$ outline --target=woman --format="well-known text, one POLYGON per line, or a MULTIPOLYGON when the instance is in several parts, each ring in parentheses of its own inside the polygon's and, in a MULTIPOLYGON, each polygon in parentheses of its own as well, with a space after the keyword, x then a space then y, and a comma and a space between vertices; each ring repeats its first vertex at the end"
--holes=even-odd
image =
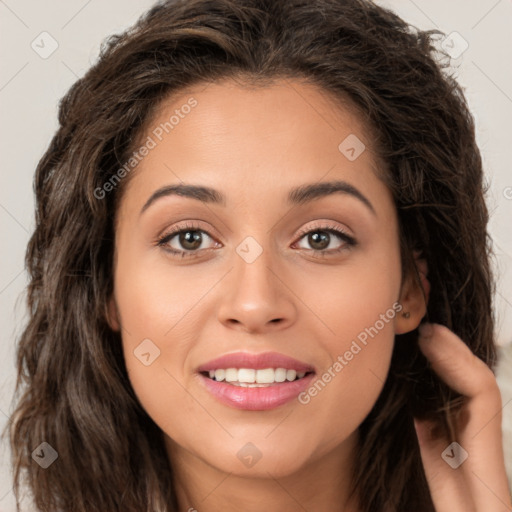
POLYGON ((501 401, 492 370, 495 360, 491 307, 492 283, 480 154, 475 142, 473 121, 459 86, 433 58, 436 33, 417 31, 383 8, 361 0, 268 1, 191 0, 161 2, 124 34, 110 38, 97 64, 71 88, 60 104, 59 129, 36 170, 37 226, 28 248, 30 318, 19 344, 19 398, 11 433, 17 484, 25 472, 38 510, 207 511, 223 510, 408 511, 501 511, 511 507, 501 448, 501 401))

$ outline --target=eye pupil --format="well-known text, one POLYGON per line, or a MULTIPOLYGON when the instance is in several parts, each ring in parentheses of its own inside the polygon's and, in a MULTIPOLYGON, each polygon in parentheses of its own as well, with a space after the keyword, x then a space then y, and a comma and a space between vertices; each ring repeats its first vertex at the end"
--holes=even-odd
POLYGON ((194 250, 200 247, 201 243, 201 235, 199 231, 195 231, 189 230, 191 231, 184 231, 179 234, 179 241, 183 248, 194 250), (193 244, 190 246, 186 244, 193 244))
POLYGON ((329 244, 329 235, 325 232, 321 231, 317 231, 312 233, 309 235, 309 240, 311 244, 312 247, 318 250, 321 250, 326 248, 329 244), (320 247, 316 246, 315 245, 319 243, 319 239, 323 238, 321 239, 324 239, 320 243, 320 247))

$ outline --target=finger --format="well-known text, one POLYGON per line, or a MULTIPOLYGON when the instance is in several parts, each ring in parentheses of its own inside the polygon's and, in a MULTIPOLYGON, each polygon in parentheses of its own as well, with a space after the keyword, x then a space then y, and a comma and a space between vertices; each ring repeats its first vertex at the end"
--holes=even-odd
POLYGON ((420 349, 430 362, 434 371, 452 388, 468 398, 473 398, 481 395, 482 390, 486 391, 495 384, 495 379, 491 369, 480 359, 474 355, 470 349, 458 336, 445 326, 431 323, 422 325, 419 330, 420 334, 419 343, 420 349))
POLYGON ((467 459, 463 464, 463 469, 467 479, 469 489, 478 511, 494 512, 512 509, 505 469, 501 430, 502 412, 501 396, 493 372, 484 362, 474 355, 466 344, 447 327, 437 324, 430 324, 432 328, 430 335, 421 328, 420 348, 431 363, 433 370, 452 388, 468 398, 464 407, 466 425, 461 425, 458 442, 461 449, 455 446, 456 450, 467 452, 467 459))
POLYGON ((450 443, 443 437, 436 437, 432 435, 434 423, 424 420, 413 419, 419 443, 423 466, 436 512, 476 512, 470 495, 467 491, 467 484, 464 472, 456 464, 448 465, 452 462, 449 458, 443 459, 442 455, 450 443))

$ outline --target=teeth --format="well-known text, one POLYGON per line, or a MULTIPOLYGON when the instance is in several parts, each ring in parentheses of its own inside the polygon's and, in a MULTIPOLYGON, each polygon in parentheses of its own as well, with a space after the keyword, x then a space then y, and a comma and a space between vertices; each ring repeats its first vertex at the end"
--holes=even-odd
POLYGON ((266 369, 261 369, 257 370, 256 375, 256 382, 263 384, 268 384, 276 382, 283 382, 276 379, 276 373, 283 370, 281 367, 276 370, 272 368, 268 368, 266 369))
POLYGON ((225 378, 226 382, 231 382, 238 381, 238 370, 234 368, 229 368, 225 370, 225 378))
POLYGON ((279 368, 275 370, 275 374, 274 376, 275 382, 279 382, 280 383, 285 381, 286 379, 287 374, 287 370, 286 370, 282 368, 279 368))
POLYGON ((238 376, 237 380, 242 383, 254 383, 256 380, 256 370, 254 369, 239 369, 238 372, 238 376))
POLYGON ((238 369, 234 368, 218 369, 209 371, 209 377, 218 381, 224 381, 243 387, 263 387, 261 385, 266 385, 276 383, 281 383, 287 381, 293 381, 304 377, 307 372, 298 372, 292 369, 278 368, 254 369, 242 368, 238 369))
POLYGON ((232 382, 229 384, 234 385, 240 387, 246 387, 251 388, 260 387, 258 388, 264 387, 268 387, 272 385, 273 384, 266 384, 252 383, 254 384, 239 382, 232 382))
POLYGON ((288 381, 292 381, 295 380, 297 372, 294 370, 287 370, 286 374, 286 378, 288 381))

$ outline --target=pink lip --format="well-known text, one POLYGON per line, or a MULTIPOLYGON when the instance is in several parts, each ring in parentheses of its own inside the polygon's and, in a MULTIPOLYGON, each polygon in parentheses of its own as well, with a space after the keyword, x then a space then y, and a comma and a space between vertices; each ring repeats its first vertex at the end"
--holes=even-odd
POLYGON ((267 387, 253 388, 240 387, 229 384, 225 382, 218 382, 200 374, 200 380, 207 390, 213 394, 221 403, 237 409, 256 411, 270 410, 285 404, 294 399, 310 385, 316 374, 312 373, 296 381, 273 384, 267 387))
POLYGON ((233 368, 263 369, 270 368, 276 368, 293 369, 299 372, 315 372, 315 368, 310 365, 279 353, 275 352, 266 352, 258 354, 253 354, 246 352, 238 352, 219 357, 202 365, 196 370, 199 372, 207 372, 211 370, 233 368))
POLYGON ((220 357, 201 365, 197 370, 200 376, 200 380, 207 390, 223 404, 239 409, 248 410, 269 410, 282 405, 294 399, 309 386, 316 372, 313 366, 276 352, 266 352, 258 354, 253 354, 246 352, 238 352, 220 357), (298 380, 290 382, 276 383, 266 387, 257 387, 253 388, 236 386, 225 382, 218 382, 202 374, 211 370, 229 368, 246 368, 253 369, 278 368, 291 369, 309 374, 298 380))

